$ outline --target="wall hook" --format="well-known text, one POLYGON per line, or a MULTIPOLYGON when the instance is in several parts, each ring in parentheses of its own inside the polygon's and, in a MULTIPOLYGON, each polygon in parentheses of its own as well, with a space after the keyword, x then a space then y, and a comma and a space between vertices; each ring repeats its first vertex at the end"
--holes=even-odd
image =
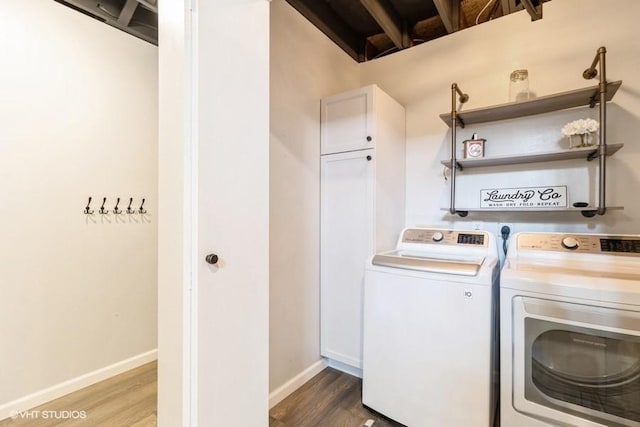
POLYGON ((146 214, 147 212, 147 211, 143 209, 143 208, 145 201, 145 197, 144 199, 143 197, 142 202, 138 211, 141 214, 146 214))
POLYGON ((136 212, 131 208, 131 207, 133 200, 132 196, 129 201, 129 202, 128 206, 126 210, 127 214, 132 214, 136 212))
POLYGON ((120 198, 118 196, 116 204, 114 208, 113 213, 117 215, 122 213, 122 210, 118 209, 118 206, 120 202, 120 198))
POLYGON ((90 210, 90 206, 92 199, 92 197, 89 197, 88 200, 88 202, 85 208, 84 213, 90 215, 94 213, 94 211, 92 210, 90 210))
POLYGON ((105 198, 107 197, 103 198, 103 201, 99 211, 101 215, 102 214, 108 214, 108 212, 109 211, 105 210, 104 206, 106 202, 107 198, 105 198))

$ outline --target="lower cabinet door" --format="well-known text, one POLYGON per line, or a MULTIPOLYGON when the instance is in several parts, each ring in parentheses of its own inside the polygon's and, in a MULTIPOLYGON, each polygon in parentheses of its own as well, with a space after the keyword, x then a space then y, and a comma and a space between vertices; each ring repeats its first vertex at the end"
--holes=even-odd
POLYGON ((321 329, 321 355, 356 368, 362 368, 362 348, 363 290, 365 266, 368 259, 372 254, 374 246, 374 206, 375 154, 374 149, 321 156, 321 329))

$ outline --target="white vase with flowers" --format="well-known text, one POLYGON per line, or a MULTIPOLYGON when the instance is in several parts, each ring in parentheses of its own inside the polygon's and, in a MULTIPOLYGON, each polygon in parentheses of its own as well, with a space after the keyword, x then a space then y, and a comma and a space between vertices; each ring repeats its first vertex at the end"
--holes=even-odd
POLYGON ((562 129, 562 134, 569 138, 569 148, 577 148, 595 145, 597 140, 596 136, 599 129, 599 122, 593 119, 579 119, 566 124, 562 129))

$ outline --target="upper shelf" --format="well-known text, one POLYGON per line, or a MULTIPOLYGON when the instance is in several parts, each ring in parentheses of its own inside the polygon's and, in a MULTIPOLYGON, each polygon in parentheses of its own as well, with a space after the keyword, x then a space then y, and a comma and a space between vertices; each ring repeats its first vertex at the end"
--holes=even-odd
MULTIPOLYGON (((567 149, 563 149, 549 152, 538 152, 499 156, 478 158, 456 159, 456 162, 459 168, 465 168, 495 166, 556 161, 560 160, 581 159, 591 160, 597 156, 598 150, 596 146, 567 149)), ((623 144, 611 144, 606 146, 606 155, 611 156, 623 147, 623 144)), ((440 161, 444 165, 451 168, 451 159, 440 161)))
MULTIPOLYGON (((590 105, 599 101, 598 90, 598 85, 589 87, 535 98, 530 100, 518 102, 514 102, 493 106, 458 112, 458 116, 465 125, 481 123, 515 118, 545 113, 576 107, 590 105)), ((622 83, 621 80, 613 82, 608 82, 607 86, 606 101, 610 101, 613 97, 622 83)), ((451 113, 444 113, 439 116, 450 128, 452 126, 451 113)))

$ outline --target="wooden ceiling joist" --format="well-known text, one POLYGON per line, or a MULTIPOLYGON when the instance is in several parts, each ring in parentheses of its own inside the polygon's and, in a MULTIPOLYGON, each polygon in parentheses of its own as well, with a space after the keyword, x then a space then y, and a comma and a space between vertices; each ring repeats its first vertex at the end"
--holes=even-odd
POLYGON ((502 8, 504 16, 505 15, 515 12, 524 8, 531 17, 531 20, 534 21, 542 19, 542 3, 549 0, 501 0, 502 8))
POLYGON ((140 4, 153 12, 157 14, 158 12, 157 4, 157 0, 137 0, 140 4))
POLYGON ((133 16, 138 5, 138 0, 127 0, 121 11, 117 21, 118 24, 126 28, 130 23, 133 16))
POLYGON ((393 7, 387 0, 360 0, 360 2, 383 30, 398 49, 409 48, 412 44, 406 26, 393 7))
POLYGON ((532 2, 531 0, 521 0, 521 2, 524 7, 531 17, 532 22, 533 21, 537 20, 542 19, 542 3, 540 2, 539 6, 536 7, 532 2))
POLYGON ((459 31, 460 27, 459 12, 460 0, 432 0, 448 33, 459 31))

